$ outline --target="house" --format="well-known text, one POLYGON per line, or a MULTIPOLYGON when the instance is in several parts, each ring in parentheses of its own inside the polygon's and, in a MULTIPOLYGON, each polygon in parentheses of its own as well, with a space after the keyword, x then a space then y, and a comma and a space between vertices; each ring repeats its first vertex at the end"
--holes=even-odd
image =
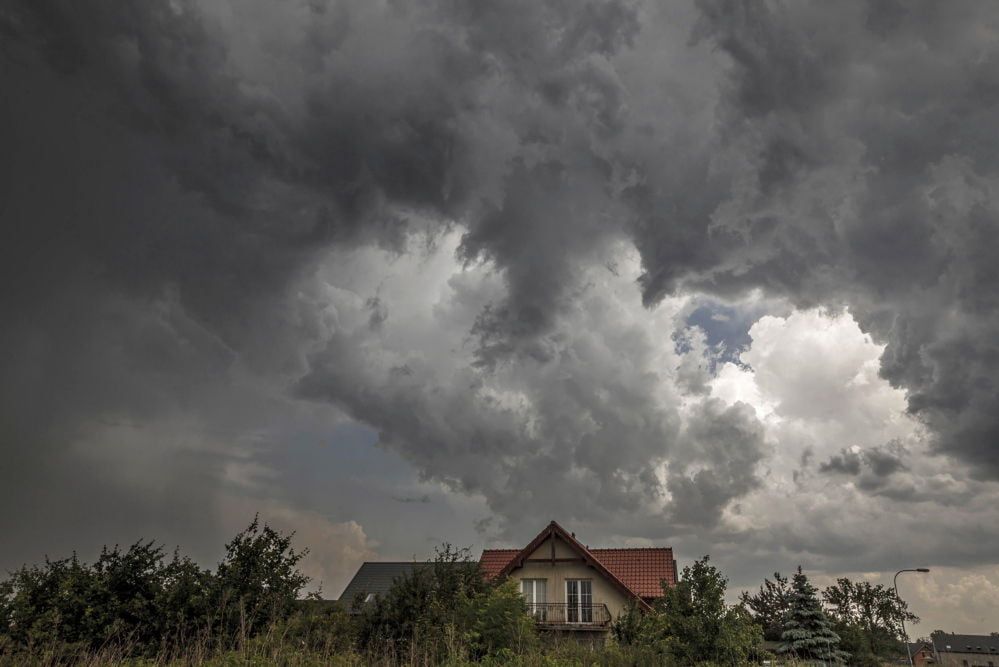
POLYGON ((999 633, 993 633, 989 635, 965 635, 935 631, 931 635, 936 664, 948 667, 999 667, 999 633))
MULTIPOLYGON (((921 667, 925 665, 937 664, 932 642, 925 640, 921 640, 916 642, 908 643, 907 647, 909 656, 914 667, 921 667)), ((899 660, 900 663, 908 664, 908 659, 899 660)))
POLYGON ((349 610, 355 610, 364 604, 372 602, 376 597, 383 596, 389 591, 395 581, 410 574, 418 568, 425 567, 426 563, 411 561, 399 562, 364 562, 344 590, 339 599, 340 605, 349 610))
POLYGON ((509 577, 517 581, 539 628, 549 630, 606 633, 614 620, 632 604, 644 609, 651 609, 652 603, 663 595, 663 584, 673 587, 676 583, 676 563, 669 547, 641 548, 589 548, 553 520, 541 533, 522 549, 488 549, 483 551, 479 564, 487 578, 509 577))

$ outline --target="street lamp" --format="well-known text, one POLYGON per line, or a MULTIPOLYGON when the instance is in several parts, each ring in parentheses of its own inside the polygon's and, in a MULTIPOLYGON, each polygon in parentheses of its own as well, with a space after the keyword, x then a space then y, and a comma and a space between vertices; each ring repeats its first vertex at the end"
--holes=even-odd
MULTIPOLYGON (((906 572, 928 573, 930 570, 927 568, 915 568, 913 569, 903 569, 896 572, 894 576, 893 585, 896 598, 901 601, 901 599, 898 594, 897 581, 899 574, 906 572)), ((901 626, 903 639, 906 649, 907 657, 910 667, 913 667, 913 662, 907 636, 904 625, 904 613, 902 613, 899 618, 901 626)))

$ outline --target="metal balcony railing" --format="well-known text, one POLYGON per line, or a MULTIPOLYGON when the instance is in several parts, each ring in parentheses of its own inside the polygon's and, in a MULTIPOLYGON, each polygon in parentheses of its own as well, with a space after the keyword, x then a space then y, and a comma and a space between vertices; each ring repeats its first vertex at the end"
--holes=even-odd
POLYGON ((539 626, 547 626, 570 627, 574 626, 593 627, 602 627, 609 626, 612 619, 609 611, 606 605, 602 603, 580 604, 554 603, 527 603, 529 613, 534 617, 539 626))

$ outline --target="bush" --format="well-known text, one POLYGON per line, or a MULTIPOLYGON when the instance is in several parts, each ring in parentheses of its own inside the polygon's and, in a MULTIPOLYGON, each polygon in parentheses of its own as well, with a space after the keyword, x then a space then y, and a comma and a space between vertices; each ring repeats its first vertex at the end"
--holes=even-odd
POLYGON ((218 612, 217 629, 225 638, 243 638, 255 635, 275 622, 286 618, 294 611, 297 598, 310 579, 296 569, 307 550, 295 552, 291 545, 292 535, 284 536, 266 525, 261 526, 256 516, 251 524, 226 545, 226 557, 220 564, 214 577, 212 595, 214 607, 218 612))
POLYGON ((366 652, 402 659, 431 662, 474 660, 507 661, 537 647, 538 639, 534 623, 515 582, 487 583, 469 551, 444 545, 432 561, 399 578, 388 593, 361 610, 357 645, 366 652))
POLYGON ((664 586, 664 596, 658 600, 653 611, 645 614, 633 607, 626 611, 616 622, 613 629, 616 639, 623 644, 657 654, 656 662, 663 664, 698 665, 711 664, 744 664, 757 658, 762 646, 762 628, 754 622, 750 614, 741 606, 729 607, 723 602, 728 580, 705 557, 684 569, 682 577, 675 587, 664 586))
POLYGON ((522 655, 538 646, 538 637, 533 618, 528 614, 525 601, 515 581, 505 581, 480 594, 474 602, 475 617, 471 639, 472 654, 476 657, 510 655, 522 655))
POLYGON ((177 553, 167 561, 163 548, 151 542, 138 542, 126 550, 105 547, 92 566, 81 562, 76 555, 63 560, 46 560, 43 566, 24 566, 0 583, 0 645, 4 653, 32 652, 43 647, 56 660, 82 652, 108 651, 145 656, 179 654, 187 645, 211 642, 224 646, 251 637, 292 614, 299 594, 309 579, 296 569, 303 553, 292 550, 291 540, 255 520, 227 545, 227 555, 214 574, 177 553))
POLYGON ((473 601, 488 588, 476 561, 472 561, 469 549, 456 549, 446 544, 436 552, 434 560, 400 577, 385 596, 381 596, 362 610, 358 632, 359 647, 363 650, 390 654, 397 658, 412 654, 418 648, 422 655, 431 662, 440 660, 444 656, 461 657, 466 653, 467 636, 475 617, 473 601))

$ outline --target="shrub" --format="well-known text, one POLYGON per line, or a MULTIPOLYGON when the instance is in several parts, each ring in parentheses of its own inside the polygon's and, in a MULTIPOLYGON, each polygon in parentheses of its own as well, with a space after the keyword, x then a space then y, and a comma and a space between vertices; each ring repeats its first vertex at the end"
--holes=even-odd
POLYGON ((296 599, 309 579, 296 569, 303 553, 291 549, 291 536, 284 536, 255 520, 229 543, 226 556, 216 573, 201 569, 193 561, 176 553, 167 561, 163 549, 152 542, 138 542, 126 550, 105 547, 93 565, 83 563, 75 556, 60 560, 46 559, 43 566, 24 566, 0 583, 0 645, 4 653, 31 652, 42 646, 55 661, 81 652, 108 651, 145 656, 178 654, 188 644, 212 641, 226 645, 234 638, 244 640, 289 617, 295 609, 296 599))
POLYGON ((488 589, 477 563, 472 560, 469 549, 456 549, 446 543, 436 552, 434 560, 401 576, 387 593, 363 608, 358 629, 358 643, 363 650, 385 652, 398 657, 412 654, 417 648, 430 661, 438 660, 443 656, 460 657, 467 653, 467 639, 475 618, 473 601, 488 589))
POLYGON ((538 637, 533 618, 528 613, 524 599, 516 582, 507 580, 481 593, 474 602, 475 614, 471 640, 474 657, 509 655, 520 655, 537 647, 538 637))
POLYGON ((297 598, 310 578, 298 571, 297 566, 308 550, 296 551, 291 547, 292 535, 285 536, 266 525, 260 526, 259 518, 255 517, 251 524, 226 545, 226 556, 219 565, 213 580, 213 606, 218 611, 217 626, 223 637, 232 638, 254 636, 274 622, 287 618, 294 611, 297 598))
POLYGON ((762 644, 762 628, 753 621, 750 614, 741 606, 729 607, 723 602, 728 580, 705 557, 684 569, 681 580, 673 587, 664 586, 664 596, 658 600, 653 611, 640 617, 635 609, 628 610, 615 624, 614 633, 620 642, 648 651, 652 650, 660 657, 655 661, 664 664, 696 665, 701 664, 743 664, 756 658, 762 644))

